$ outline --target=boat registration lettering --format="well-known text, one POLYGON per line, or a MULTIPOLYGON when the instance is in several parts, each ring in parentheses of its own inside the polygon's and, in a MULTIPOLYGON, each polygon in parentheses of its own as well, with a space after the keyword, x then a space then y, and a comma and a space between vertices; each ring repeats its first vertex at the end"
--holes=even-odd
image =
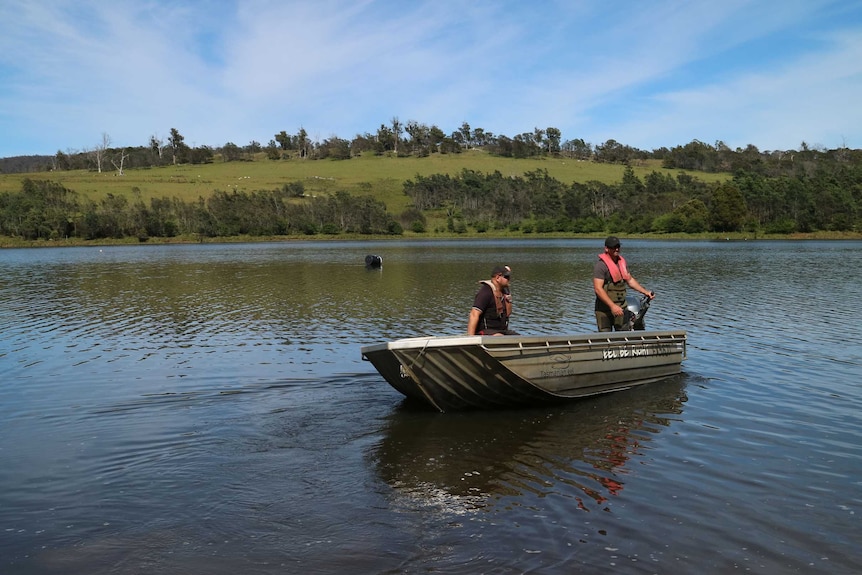
POLYGON ((664 344, 660 345, 641 345, 633 344, 633 345, 613 347, 603 350, 603 360, 612 360, 646 356, 661 355, 670 355, 678 351, 676 346, 664 344))

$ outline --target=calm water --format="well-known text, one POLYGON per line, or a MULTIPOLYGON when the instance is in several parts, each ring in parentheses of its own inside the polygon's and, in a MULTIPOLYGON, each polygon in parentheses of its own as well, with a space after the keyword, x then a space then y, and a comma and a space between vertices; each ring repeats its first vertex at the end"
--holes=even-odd
POLYGON ((602 241, 485 241, 154 246, 0 250, 0 574, 470 573, 862 573, 862 330, 858 316, 862 303, 862 242, 624 242, 623 252, 641 283, 659 293, 647 316, 648 329, 686 328, 690 350, 682 376, 643 388, 551 408, 441 415, 410 406, 360 357, 359 346, 405 336, 463 333, 476 285, 498 262, 513 266, 514 327, 523 334, 592 331, 591 268, 602 241), (385 257, 382 271, 367 271, 362 263, 369 252, 385 257))

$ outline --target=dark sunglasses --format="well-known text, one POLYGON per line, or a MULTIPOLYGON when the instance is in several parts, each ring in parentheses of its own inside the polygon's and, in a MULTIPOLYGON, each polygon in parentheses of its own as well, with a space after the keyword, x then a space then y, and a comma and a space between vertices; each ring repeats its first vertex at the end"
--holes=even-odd
POLYGON ((501 274, 503 278, 508 279, 506 280, 510 279, 511 275, 509 274, 501 274))

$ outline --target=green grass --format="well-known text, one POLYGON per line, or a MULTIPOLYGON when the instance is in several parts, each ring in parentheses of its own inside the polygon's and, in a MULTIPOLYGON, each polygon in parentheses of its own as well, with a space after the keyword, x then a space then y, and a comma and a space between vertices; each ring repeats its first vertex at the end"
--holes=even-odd
MULTIPOLYGON (((23 178, 53 180, 86 197, 97 200, 108 194, 132 198, 139 195, 147 204, 151 198, 176 197, 187 202, 209 196, 215 190, 255 191, 276 189, 289 182, 302 181, 308 195, 328 194, 343 190, 355 195, 370 195, 384 202, 391 213, 398 214, 409 205, 409 198, 403 194, 403 182, 419 174, 425 176, 441 173, 456 175, 466 168, 485 173, 498 171, 505 176, 521 176, 526 172, 544 168, 551 177, 568 184, 595 180, 610 184, 621 181, 624 166, 556 158, 534 159, 515 159, 493 156, 481 151, 468 151, 461 154, 435 154, 426 158, 379 156, 369 155, 348 160, 288 160, 272 161, 261 157, 251 162, 221 162, 218 158, 213 164, 169 166, 157 168, 128 169, 122 177, 114 171, 96 172, 84 170, 20 174, 0 174, 0 191, 20 191, 23 178)), ((651 160, 632 167, 641 180, 652 171, 675 174, 680 171, 661 168, 660 162, 651 160)), ((729 178, 728 174, 698 173, 692 174, 704 181, 719 181, 729 178)))

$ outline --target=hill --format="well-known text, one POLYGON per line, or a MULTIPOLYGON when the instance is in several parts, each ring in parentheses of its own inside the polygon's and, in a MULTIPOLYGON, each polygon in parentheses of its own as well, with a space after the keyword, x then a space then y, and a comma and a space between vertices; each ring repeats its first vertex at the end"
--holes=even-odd
MULTIPOLYGON (((121 177, 114 171, 97 172, 82 170, 28 173, 24 174, 0 174, 0 192, 18 192, 24 178, 52 180, 95 201, 109 194, 134 198, 139 197, 147 203, 153 198, 178 198, 186 202, 209 196, 214 191, 252 191, 277 189, 290 182, 301 181, 307 195, 331 194, 337 191, 346 191, 355 195, 369 195, 385 203, 389 212, 398 213, 409 205, 410 199, 403 192, 403 183, 420 175, 447 174, 454 176, 466 169, 484 173, 499 172, 505 176, 519 176, 535 170, 546 170, 550 176, 564 183, 596 181, 611 184, 621 181, 625 166, 561 158, 516 159, 500 157, 476 149, 458 154, 434 154, 424 158, 365 155, 347 160, 268 160, 261 156, 254 161, 223 162, 217 158, 214 163, 125 170, 121 177)), ((653 171, 674 175, 681 171, 662 168, 660 160, 644 160, 632 166, 636 176, 643 178, 653 171)), ((708 183, 726 180, 730 175, 696 172, 698 178, 708 183)))

